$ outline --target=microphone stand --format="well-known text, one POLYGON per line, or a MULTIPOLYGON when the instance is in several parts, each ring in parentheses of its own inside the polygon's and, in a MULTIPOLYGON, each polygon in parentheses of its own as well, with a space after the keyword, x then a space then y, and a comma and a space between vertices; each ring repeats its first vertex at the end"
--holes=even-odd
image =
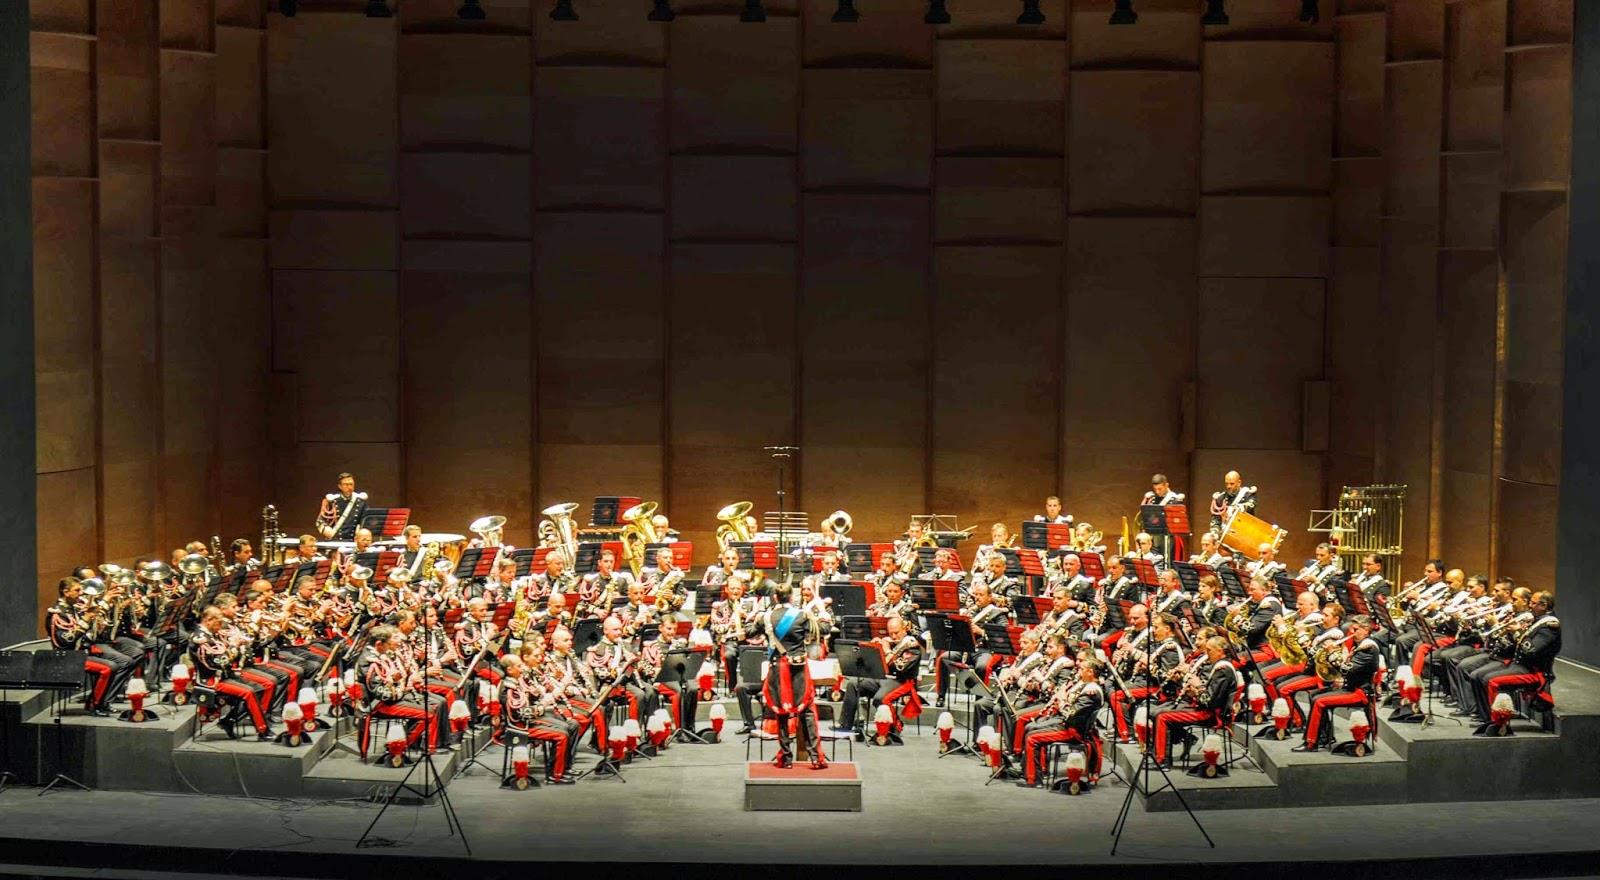
POLYGON ((402 791, 409 791, 425 803, 436 794, 444 811, 450 836, 460 834, 462 845, 470 859, 472 852, 460 821, 446 791, 446 784, 434 761, 434 746, 427 736, 428 725, 435 722, 429 705, 428 668, 425 662, 422 668, 423 731, 420 735, 423 743, 423 758, 413 764, 397 786, 391 789, 378 813, 355 844, 357 849, 377 846, 388 845, 392 842, 372 837, 372 832, 387 810, 396 803, 402 791), (424 766, 426 771, 419 789, 410 785, 411 775, 424 766))

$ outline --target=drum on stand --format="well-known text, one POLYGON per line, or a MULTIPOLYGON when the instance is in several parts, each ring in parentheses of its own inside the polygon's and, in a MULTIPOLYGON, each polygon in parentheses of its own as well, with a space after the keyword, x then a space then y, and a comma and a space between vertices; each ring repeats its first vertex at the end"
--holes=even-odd
POLYGON ((1269 544, 1276 550, 1287 535, 1287 531, 1243 510, 1237 510, 1225 521, 1220 542, 1238 554, 1253 560, 1259 559, 1260 555, 1259 547, 1263 544, 1269 544))

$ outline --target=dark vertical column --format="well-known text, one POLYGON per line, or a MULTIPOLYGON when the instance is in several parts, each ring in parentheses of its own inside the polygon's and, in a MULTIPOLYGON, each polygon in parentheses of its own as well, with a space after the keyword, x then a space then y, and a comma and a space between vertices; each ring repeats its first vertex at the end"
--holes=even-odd
POLYGON ((29 4, 25 1, 0 3, 0 314, 7 316, 0 324, 0 400, 6 401, 0 411, 0 535, 7 536, 0 556, 0 647, 35 636, 39 625, 36 591, 35 357, 34 349, 30 131, 29 4))
POLYGON ((1600 495, 1600 409, 1592 406, 1592 390, 1600 384, 1600 3, 1574 3, 1571 180, 1569 191, 1569 225, 1563 389, 1564 407, 1557 564, 1558 615, 1563 621, 1563 653, 1570 658, 1600 666, 1600 511, 1595 508, 1600 495))

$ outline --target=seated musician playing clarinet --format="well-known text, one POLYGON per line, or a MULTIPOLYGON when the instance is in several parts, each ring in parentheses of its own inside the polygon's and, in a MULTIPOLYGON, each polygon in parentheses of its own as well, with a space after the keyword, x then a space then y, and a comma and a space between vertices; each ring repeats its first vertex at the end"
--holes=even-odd
POLYGON ((1077 741, 1085 744, 1090 785, 1096 784, 1100 774, 1102 761, 1097 720, 1098 711, 1105 705, 1104 693, 1098 680, 1100 665, 1096 660, 1087 660, 1077 666, 1077 676, 1073 681, 1064 683, 1053 692, 1051 700, 1035 721, 1028 726, 1022 746, 1025 764, 1025 778, 1018 782, 1018 786, 1031 787, 1037 785, 1037 770, 1042 761, 1045 747, 1055 742, 1077 741))
POLYGON ((1000 603, 991 592, 987 583, 977 582, 968 594, 969 601, 964 607, 976 651, 970 656, 963 653, 941 652, 936 659, 936 706, 944 706, 951 677, 958 668, 970 667, 987 681, 993 668, 1004 655, 986 645, 987 632, 984 627, 989 624, 1004 623, 1010 620, 1010 610, 1000 603))
POLYGON ((1049 664, 1050 658, 1042 649, 1045 635, 1040 628, 1030 628, 1020 635, 1020 650, 1015 662, 1001 669, 996 676, 996 685, 991 694, 980 699, 974 705, 974 728, 980 727, 994 717, 1002 700, 1012 706, 1025 705, 1034 701, 1023 692, 1022 685, 1049 664))
POLYGON ((549 784, 571 784, 575 781, 569 773, 580 734, 580 725, 556 713, 557 706, 563 699, 559 690, 547 689, 538 675, 531 672, 519 656, 509 655, 502 660, 505 674, 502 684, 501 697, 507 724, 533 740, 553 743, 553 757, 546 769, 545 782, 549 784))
POLYGON ((1075 674, 1074 669, 1078 659, 1069 651, 1066 640, 1059 636, 1049 636, 1044 640, 1043 649, 1046 662, 1019 676, 1013 688, 1002 692, 1006 698, 998 703, 1000 722, 996 727, 1006 733, 1005 745, 1008 755, 1019 751, 1024 740, 1027 726, 1042 712, 1051 696, 1061 685, 1070 681, 1075 674))
MULTIPOLYGON (((599 689, 586 659, 576 655, 573 650, 573 632, 565 626, 557 626, 550 636, 550 649, 544 656, 541 672, 546 683, 546 689, 558 692, 565 698, 564 715, 580 725, 580 740, 585 726, 592 728, 594 732, 593 742, 597 752, 604 753, 609 743, 605 710, 599 695, 599 689)), ((528 651, 530 644, 536 653, 541 650, 536 640, 525 644, 523 650, 528 651)))
MULTIPOLYGON (((680 635, 680 627, 687 633, 687 627, 675 616, 669 614, 661 620, 658 638, 642 645, 640 665, 644 682, 653 684, 658 696, 667 700, 669 712, 676 728, 693 730, 695 726, 699 692, 695 686, 686 687, 682 681, 667 683, 657 681, 669 653, 689 650, 691 646, 687 638, 680 635)), ((700 660, 696 654, 690 669, 697 668, 700 660)))
POLYGON ((1121 680, 1120 685, 1112 690, 1110 702, 1119 742, 1132 742, 1129 725, 1134 704, 1159 695, 1163 684, 1175 668, 1182 662, 1184 653, 1176 638, 1176 621, 1170 615, 1158 614, 1148 628, 1157 644, 1149 647, 1148 657, 1144 645, 1133 646, 1134 639, 1123 639, 1130 644, 1119 645, 1113 660, 1121 680))
MULTIPOLYGON (((1374 706, 1373 699, 1374 680, 1380 668, 1380 648, 1370 637, 1372 626, 1371 618, 1365 615, 1354 615, 1349 621, 1346 628, 1354 648, 1340 670, 1342 681, 1329 683, 1330 687, 1312 698, 1307 721, 1304 743, 1293 748, 1297 752, 1315 751, 1334 742, 1331 713, 1337 707, 1360 707, 1364 713, 1374 706)), ((1376 718, 1370 716, 1370 731, 1377 730, 1376 718)))
POLYGON ((1182 730, 1192 725, 1211 724, 1231 719, 1231 708, 1240 685, 1240 677, 1234 666, 1226 658, 1228 642, 1219 635, 1207 640, 1204 647, 1206 659, 1200 664, 1204 677, 1195 672, 1186 679, 1180 691, 1179 703, 1172 708, 1161 708, 1149 714, 1154 728, 1152 740, 1156 758, 1165 766, 1171 765, 1170 740, 1174 726, 1182 730))
MULTIPOLYGON (((424 708, 421 671, 411 669, 412 664, 407 662, 409 647, 404 636, 393 625, 379 625, 371 634, 374 655, 366 668, 363 691, 372 702, 371 717, 378 719, 396 719, 409 723, 408 745, 415 743, 425 730, 427 747, 431 750, 437 747, 439 730, 448 723, 449 701, 428 697, 428 708, 424 708)), ((370 733, 370 725, 365 725, 363 733, 370 733)))
POLYGON ((477 661, 471 673, 493 684, 499 683, 501 671, 494 655, 496 638, 498 631, 492 619, 492 612, 488 604, 480 597, 468 601, 466 611, 457 623, 454 637, 456 653, 466 663, 477 661))
POLYGON ((647 690, 641 682, 637 666, 640 656, 624 638, 622 621, 614 615, 606 618, 603 623, 603 638, 588 649, 586 659, 594 680, 598 683, 602 702, 611 699, 624 699, 628 706, 628 717, 642 723, 653 714, 659 701, 653 685, 647 690))
POLYGON ((887 635, 873 641, 880 645, 885 657, 885 671, 891 677, 882 679, 851 678, 846 683, 839 723, 835 728, 836 733, 846 734, 853 733, 861 699, 868 698, 874 708, 886 705, 890 707, 893 728, 897 734, 900 726, 899 714, 894 710, 894 701, 902 699, 914 701, 922 653, 921 641, 912 634, 906 621, 898 617, 890 617, 887 622, 887 635))

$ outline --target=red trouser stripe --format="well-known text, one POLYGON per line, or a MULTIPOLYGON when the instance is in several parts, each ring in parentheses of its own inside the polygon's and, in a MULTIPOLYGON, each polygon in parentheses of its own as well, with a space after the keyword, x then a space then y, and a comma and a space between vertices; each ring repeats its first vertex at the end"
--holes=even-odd
POLYGON ((527 729, 526 733, 532 739, 553 743, 555 755, 553 761, 552 776, 559 777, 565 775, 568 746, 568 738, 563 732, 536 724, 527 729))
POLYGON ((109 663, 98 658, 87 657, 84 666, 85 672, 95 675, 96 679, 91 694, 91 708, 100 705, 104 699, 112 677, 113 669, 109 663))
POLYGON ((669 704, 669 712, 674 724, 680 728, 685 727, 682 719, 680 694, 677 690, 667 685, 659 683, 655 685, 658 694, 666 698, 669 704))
POLYGON ((273 697, 276 687, 276 678, 266 673, 246 668, 238 673, 239 678, 258 684, 263 688, 260 700, 262 704, 270 706, 273 702, 273 697))
MULTIPOLYGON (((1112 691, 1111 702, 1118 737, 1126 740, 1129 736, 1129 720, 1127 716, 1129 705, 1129 695, 1119 688, 1112 691)), ((1131 688, 1131 698, 1135 701, 1143 699, 1156 693, 1158 689, 1153 687, 1131 688)))
POLYGON ((1309 718, 1304 741, 1309 745, 1316 743, 1324 718, 1330 716, 1333 708, 1344 706, 1364 706, 1368 700, 1364 691, 1336 691, 1320 694, 1312 699, 1309 718))
POLYGON ((1286 677, 1301 674, 1305 671, 1306 663, 1294 665, 1281 665, 1275 668, 1263 671, 1264 687, 1270 701, 1274 701, 1282 694, 1278 687, 1278 683, 1286 677))
POLYGON ((1427 657, 1435 650, 1453 645, 1456 640, 1453 636, 1439 636, 1435 643, 1419 642, 1414 651, 1411 666, 1414 675, 1419 681, 1425 668, 1427 657))
POLYGON ((422 726, 412 725, 407 737, 408 745, 414 743, 424 728, 427 733, 427 742, 430 749, 436 747, 438 730, 437 714, 424 711, 422 707, 399 703, 393 704, 380 704, 373 712, 374 717, 399 719, 407 721, 424 721, 422 726))
POLYGON ((1170 760, 1169 739, 1171 726, 1181 724, 1187 725, 1214 719, 1215 715, 1212 710, 1202 709, 1192 709, 1163 712, 1156 716, 1154 728, 1155 742, 1154 746, 1156 757, 1160 760, 1170 760))
POLYGON ((1545 680, 1543 675, 1537 672, 1530 673, 1506 674, 1491 677, 1486 681, 1488 702, 1486 709, 1492 709, 1492 705, 1498 694, 1503 690, 1531 686, 1542 686, 1545 680))
MULTIPOLYGON (((890 706, 893 723, 897 730, 901 724, 897 711, 894 706, 894 701, 903 697, 909 697, 908 704, 915 699, 915 681, 907 681, 898 685, 880 698, 882 704, 890 706)), ((916 713, 910 713, 908 717, 916 717, 916 713)))
POLYGON ((1031 734, 1025 738, 1025 771, 1026 781, 1031 785, 1036 783, 1038 763, 1043 759, 1042 751, 1047 744, 1066 741, 1079 738, 1074 730, 1062 729, 1031 734))
POLYGON ((266 717, 261 704, 252 688, 239 682, 233 681, 222 681, 215 686, 218 693, 234 697, 242 700, 259 734, 267 729, 266 717))
POLYGON ((1023 747, 1026 726, 1030 723, 1046 709, 1048 705, 1041 705, 1019 711, 1016 715, 1013 731, 1008 744, 1010 751, 1015 752, 1023 747))

